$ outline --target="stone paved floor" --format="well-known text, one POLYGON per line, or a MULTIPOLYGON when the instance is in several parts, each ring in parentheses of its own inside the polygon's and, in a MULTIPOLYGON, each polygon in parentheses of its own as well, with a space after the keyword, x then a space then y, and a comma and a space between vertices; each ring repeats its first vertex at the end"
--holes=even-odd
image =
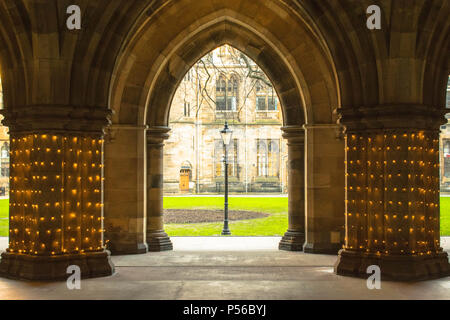
MULTIPOLYGON (((222 299, 226 300, 245 299, 294 300, 316 299, 450 299, 450 277, 431 281, 412 283, 382 282, 382 290, 368 290, 364 279, 353 278, 338 276, 333 273, 333 266, 337 256, 285 252, 276 250, 279 238, 273 237, 248 238, 244 237, 218 238, 194 238, 172 238, 175 251, 142 255, 116 256, 112 258, 116 268, 116 275, 104 278, 83 280, 81 290, 68 290, 64 282, 50 283, 17 281, 0 278, 0 299, 195 299, 222 299)), ((450 238, 443 238, 443 246, 450 251, 450 238)), ((5 247, 7 241, 3 237, 0 241, 0 248, 5 247)))

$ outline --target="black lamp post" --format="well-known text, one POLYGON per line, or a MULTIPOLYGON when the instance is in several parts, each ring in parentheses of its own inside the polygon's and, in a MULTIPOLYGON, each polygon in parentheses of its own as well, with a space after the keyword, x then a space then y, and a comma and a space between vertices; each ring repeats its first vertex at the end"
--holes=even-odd
POLYGON ((228 145, 230 144, 232 136, 233 131, 229 129, 228 124, 229 123, 225 122, 224 129, 220 131, 225 148, 224 162, 225 172, 225 193, 224 216, 224 225, 222 233, 222 235, 231 235, 228 224, 228 145))

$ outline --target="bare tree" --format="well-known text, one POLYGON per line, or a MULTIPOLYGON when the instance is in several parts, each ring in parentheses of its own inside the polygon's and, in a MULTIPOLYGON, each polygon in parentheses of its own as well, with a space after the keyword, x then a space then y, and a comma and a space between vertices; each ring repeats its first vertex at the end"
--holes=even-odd
POLYGON ((231 114, 234 120, 241 121, 241 112, 251 95, 255 92, 257 85, 267 88, 273 92, 273 88, 271 83, 267 76, 257 64, 247 56, 238 50, 230 46, 226 46, 223 48, 219 48, 207 54, 194 65, 197 81, 193 82, 187 82, 185 86, 190 85, 192 90, 198 90, 199 94, 198 104, 195 108, 197 117, 202 107, 205 107, 215 111, 217 106, 216 95, 216 86, 215 81, 222 75, 228 80, 232 74, 237 77, 240 84, 238 92, 239 98, 237 100, 235 112, 225 113, 225 116, 231 114), (218 54, 217 50, 222 50, 227 54, 218 54))

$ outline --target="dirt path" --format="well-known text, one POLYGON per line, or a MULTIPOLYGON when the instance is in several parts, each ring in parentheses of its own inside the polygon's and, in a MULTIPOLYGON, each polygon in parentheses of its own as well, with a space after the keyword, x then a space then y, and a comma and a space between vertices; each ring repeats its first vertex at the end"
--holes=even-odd
MULTIPOLYGON (((191 223, 214 222, 218 222, 223 221, 224 217, 224 210, 210 210, 200 209, 196 210, 178 209, 164 209, 164 222, 167 223, 182 224, 191 223)), ((229 220, 231 221, 253 219, 268 217, 269 214, 260 212, 248 211, 229 211, 229 220)))

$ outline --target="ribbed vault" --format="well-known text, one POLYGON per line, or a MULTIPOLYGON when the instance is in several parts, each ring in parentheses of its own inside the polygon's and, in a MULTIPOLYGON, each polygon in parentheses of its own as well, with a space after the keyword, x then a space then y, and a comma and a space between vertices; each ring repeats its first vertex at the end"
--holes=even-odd
POLYGON ((325 43, 298 16, 295 11, 284 4, 271 1, 254 4, 231 1, 218 5, 200 1, 193 4, 189 1, 170 2, 150 16, 145 15, 135 26, 137 32, 131 32, 132 37, 127 41, 116 67, 117 80, 112 86, 112 105, 116 112, 115 123, 145 123, 155 126, 167 125, 170 103, 179 82, 191 66, 206 53, 223 44, 230 44, 245 53, 259 64, 273 82, 281 100, 286 125, 301 125, 305 123, 331 123, 336 121, 333 117, 333 110, 339 106, 339 92, 333 63, 325 43))
MULTIPOLYGON (((316 1, 264 0, 255 4, 251 1, 160 1, 116 0, 76 1, 83 11, 83 27, 81 31, 70 31, 65 28, 66 9, 74 1, 62 0, 45 1, 37 0, 7 0, 0 2, 0 60, 5 91, 6 107, 48 104, 120 108, 117 90, 125 86, 124 74, 130 71, 123 59, 139 46, 144 46, 153 40, 145 61, 151 60, 152 52, 170 52, 177 43, 176 37, 181 34, 193 36, 202 27, 213 22, 212 16, 232 17, 248 32, 258 26, 265 38, 277 39, 271 44, 282 43, 283 47, 277 48, 286 65, 297 65, 303 76, 304 83, 297 79, 303 90, 304 109, 316 104, 329 104, 326 108, 372 106, 397 103, 411 103, 444 107, 445 78, 448 74, 449 38, 448 3, 444 1, 423 1, 411 2, 387 0, 376 1, 382 8, 383 30, 368 32, 365 26, 366 9, 374 1, 316 1), (319 86, 326 87, 331 92, 320 101, 313 100, 319 86), (319 73, 324 79, 315 79, 315 88, 307 90, 308 77, 317 77, 319 73), (400 75, 409 80, 408 90, 402 90, 403 95, 396 94, 398 86, 406 86, 400 75), (316 60, 313 75, 307 67, 314 68, 311 59, 316 60), (138 41, 146 32, 145 39, 138 41)), ((308 115, 308 121, 314 121, 313 115, 308 115)))

